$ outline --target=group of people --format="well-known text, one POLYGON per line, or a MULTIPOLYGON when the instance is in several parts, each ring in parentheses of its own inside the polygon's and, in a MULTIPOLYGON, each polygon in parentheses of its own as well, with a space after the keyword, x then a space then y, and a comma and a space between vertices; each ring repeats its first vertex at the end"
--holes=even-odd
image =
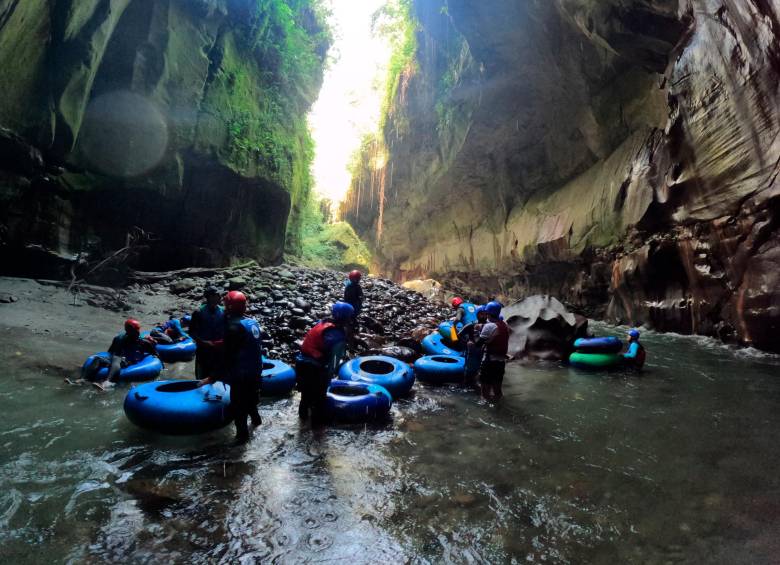
POLYGON ((502 387, 508 350, 510 329, 501 316, 502 304, 497 301, 491 301, 482 306, 477 306, 458 297, 451 299, 451 306, 455 311, 451 327, 453 331, 450 335, 448 344, 461 351, 466 351, 466 371, 464 377, 464 385, 474 385, 478 374, 482 398, 493 403, 502 397, 502 387))
MULTIPOLYGON (((447 331, 442 334, 446 344, 466 353, 466 369, 463 385, 474 385, 478 374, 481 394, 487 401, 496 401, 502 397, 502 386, 508 350, 510 329, 501 316, 502 304, 497 301, 492 301, 483 306, 478 306, 455 296, 451 301, 451 306, 455 312, 447 331)), ((626 366, 640 370, 645 362, 646 352, 639 340, 640 332, 636 329, 630 329, 627 334, 628 346, 622 356, 626 366)))
MULTIPOLYGON (((156 344, 167 344, 191 337, 196 345, 195 370, 201 386, 221 381, 230 386, 237 442, 247 441, 249 434, 248 421, 255 427, 262 423, 257 409, 259 387, 263 364, 263 331, 255 319, 247 315, 247 296, 236 289, 223 295, 217 287, 207 287, 204 293, 204 303, 186 319, 189 323, 189 331, 185 332, 179 320, 174 318, 156 327, 146 336, 142 336, 140 322, 132 318, 125 321, 124 331, 114 338, 108 351, 109 357, 96 357, 82 369, 82 379, 94 382, 101 368, 108 368, 106 379, 93 383, 102 390, 115 382, 121 370, 140 361, 147 355, 156 355, 156 344)), ((301 394, 298 415, 303 420, 311 419, 312 427, 320 427, 326 423, 327 389, 332 378, 336 375, 362 306, 361 272, 352 270, 346 281, 343 300, 333 304, 329 317, 317 322, 304 336, 295 363, 297 387, 301 394)), ((453 337, 454 345, 467 353, 466 382, 474 384, 478 373, 482 397, 490 401, 501 399, 510 331, 501 316, 502 305, 497 300, 478 307, 456 296, 451 303, 455 313, 451 323, 459 329, 453 337)), ((638 343, 639 332, 632 330, 632 341, 627 356, 642 357, 643 350, 638 343)))
MULTIPOLYGON (((208 287, 204 293, 204 302, 189 318, 189 332, 185 331, 178 319, 172 319, 153 328, 148 335, 142 335, 140 322, 132 317, 124 322, 124 331, 113 339, 107 357, 96 356, 83 367, 81 378, 104 390, 116 382, 122 369, 137 363, 149 355, 157 355, 156 345, 173 343, 191 337, 196 344, 195 370, 201 386, 220 381, 231 386, 231 402, 238 443, 249 438, 249 422, 256 427, 262 423, 257 409, 259 386, 263 363, 263 331, 255 319, 247 315, 247 296, 239 291, 231 291, 224 295, 215 287, 208 287), (104 379, 96 379, 103 367, 109 369, 104 379)), ((304 420, 311 418, 312 426, 319 427, 326 423, 326 405, 328 384, 337 371, 340 361, 346 354, 348 335, 362 306, 363 294, 360 284, 361 272, 353 271, 349 275, 345 290, 345 301, 335 303, 328 318, 320 321, 305 334, 296 362, 297 385, 301 394, 299 417, 304 420)))

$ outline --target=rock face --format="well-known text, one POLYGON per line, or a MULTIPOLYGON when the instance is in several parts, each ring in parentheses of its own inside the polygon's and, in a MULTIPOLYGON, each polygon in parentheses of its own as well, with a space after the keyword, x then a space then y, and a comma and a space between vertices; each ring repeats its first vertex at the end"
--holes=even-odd
POLYGON ((378 177, 384 198, 365 198, 365 184, 355 187, 343 213, 361 234, 371 240, 382 272, 400 280, 431 276, 445 283, 509 298, 551 293, 586 314, 673 331, 714 335, 779 352, 780 306, 780 215, 780 2, 769 0, 563 0, 530 2, 449 0, 444 9, 429 2, 413 2, 419 24, 417 66, 403 75, 383 136, 390 155, 378 177))
POLYGON ((151 234, 152 243, 139 258, 141 268, 224 264, 239 256, 274 262, 287 247, 298 245, 299 211, 309 195, 310 140, 304 117, 319 88, 328 40, 306 0, 292 2, 289 9, 279 10, 278 3, 243 0, 0 0, 0 155, 0 233, 4 262, 22 257, 25 245, 34 243, 59 252, 76 252, 91 248, 116 249, 123 246, 128 233, 137 227, 151 234))

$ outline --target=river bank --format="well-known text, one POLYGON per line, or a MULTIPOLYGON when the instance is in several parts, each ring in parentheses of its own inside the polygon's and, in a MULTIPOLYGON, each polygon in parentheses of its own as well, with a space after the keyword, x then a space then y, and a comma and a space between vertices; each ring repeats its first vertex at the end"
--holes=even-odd
MULTIPOLYGON (((272 561, 435 562, 442 561, 580 563, 773 563, 779 551, 776 533, 780 527, 780 482, 776 473, 780 358, 751 350, 726 347, 712 340, 644 332, 650 358, 641 378, 612 373, 583 373, 556 363, 508 364, 503 404, 491 408, 470 391, 416 385, 413 396, 395 403, 390 424, 378 427, 332 427, 317 439, 295 417, 297 398, 263 399, 260 408, 264 423, 245 448, 227 448, 232 429, 189 438, 166 438, 142 431, 129 423, 122 412, 123 386, 108 393, 63 384, 88 353, 106 345, 128 313, 86 304, 103 300, 83 294, 75 307, 66 289, 19 279, 0 279, 0 291, 16 296, 17 302, 0 304, 0 363, 5 430, 0 433, 0 560, 13 563, 107 561, 156 562, 272 561)), ((133 314, 150 321, 162 319, 167 310, 186 311, 188 294, 170 295, 164 283, 160 288, 120 293, 133 314)), ((191 363, 167 366, 167 375, 191 377, 191 363)), ((617 334, 625 329, 596 324, 598 334, 617 334)))

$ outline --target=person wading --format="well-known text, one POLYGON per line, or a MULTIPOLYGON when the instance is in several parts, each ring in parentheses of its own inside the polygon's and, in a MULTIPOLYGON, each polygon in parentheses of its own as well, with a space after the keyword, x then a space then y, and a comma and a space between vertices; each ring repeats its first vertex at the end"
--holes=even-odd
POLYGON ((201 385, 210 384, 216 380, 220 380, 230 386, 230 407, 233 412, 236 431, 236 443, 242 443, 249 438, 247 417, 255 427, 261 425, 261 418, 257 409, 259 385, 263 362, 262 357, 262 330, 256 320, 245 316, 247 301, 245 294, 238 291, 230 291, 224 298, 226 316, 223 346, 223 361, 218 371, 218 376, 209 376, 201 381, 201 385))
POLYGON ((348 303, 338 302, 332 306, 331 318, 319 322, 305 335, 300 352, 296 359, 296 369, 298 390, 302 393, 298 411, 300 419, 305 420, 311 415, 312 427, 320 427, 327 421, 326 405, 328 385, 338 369, 340 359, 345 356, 347 336, 346 326, 351 323, 355 309, 348 303))
POLYGON ((491 301, 484 307, 489 319, 484 325, 476 342, 477 347, 484 347, 485 353, 480 372, 480 380, 482 396, 487 400, 493 402, 499 400, 502 396, 502 386, 505 370, 506 358, 508 351, 509 329, 506 323, 500 319, 501 304, 495 301, 491 301))
POLYGON ((197 344, 195 370, 197 379, 203 379, 215 373, 221 361, 221 353, 220 349, 225 332, 225 316, 224 309, 220 306, 221 298, 219 290, 211 285, 204 292, 205 303, 191 315, 189 334, 197 344))

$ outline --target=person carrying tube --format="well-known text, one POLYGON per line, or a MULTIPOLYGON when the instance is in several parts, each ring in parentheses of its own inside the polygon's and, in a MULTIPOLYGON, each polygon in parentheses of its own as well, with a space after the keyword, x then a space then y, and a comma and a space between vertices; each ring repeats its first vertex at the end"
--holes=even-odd
POLYGON ((237 443, 242 443, 248 440, 249 436, 247 421, 248 417, 255 428, 263 423, 257 409, 259 384, 263 365, 262 350, 262 330, 256 319, 245 316, 247 308, 247 298, 241 291, 229 291, 224 299, 225 311, 225 330, 222 342, 216 342, 214 346, 222 351, 222 362, 216 375, 207 377, 200 381, 201 387, 219 380, 230 386, 230 406, 234 416, 237 443))
POLYGON ((500 318, 502 306, 498 301, 491 301, 485 307, 488 318, 482 329, 476 342, 477 347, 484 347, 485 354, 480 370, 480 380, 482 397, 491 402, 499 400, 502 396, 502 384, 504 376, 510 330, 507 324, 500 318))
POLYGON ((627 351, 623 354, 623 358, 626 365, 637 370, 641 370, 646 360, 646 351, 642 344, 639 342, 640 332, 636 329, 630 329, 627 334, 628 338, 629 338, 627 351))
POLYGON ((327 422, 327 391, 330 381, 336 375, 341 359, 346 355, 347 329, 355 315, 353 306, 344 302, 337 302, 332 306, 330 318, 320 321, 305 334, 296 363, 297 387, 301 394, 298 413, 301 420, 306 420, 311 416, 312 427, 321 427, 327 422))
POLYGON ((124 332, 120 333, 113 339, 108 351, 111 356, 107 359, 99 356, 94 357, 93 362, 82 369, 81 379, 89 381, 94 380, 99 370, 105 366, 109 368, 106 380, 92 383, 97 389, 104 390, 115 383, 121 370, 126 367, 136 364, 149 355, 157 355, 154 342, 147 338, 141 338, 141 323, 130 317, 124 323, 124 332))
POLYGON ((210 286, 205 289, 204 294, 205 303, 191 315, 189 326, 189 334, 196 343, 195 373, 198 379, 203 379, 211 375, 215 374, 221 362, 221 354, 216 345, 224 339, 225 329, 225 313, 221 304, 222 298, 219 290, 215 286, 210 286))

